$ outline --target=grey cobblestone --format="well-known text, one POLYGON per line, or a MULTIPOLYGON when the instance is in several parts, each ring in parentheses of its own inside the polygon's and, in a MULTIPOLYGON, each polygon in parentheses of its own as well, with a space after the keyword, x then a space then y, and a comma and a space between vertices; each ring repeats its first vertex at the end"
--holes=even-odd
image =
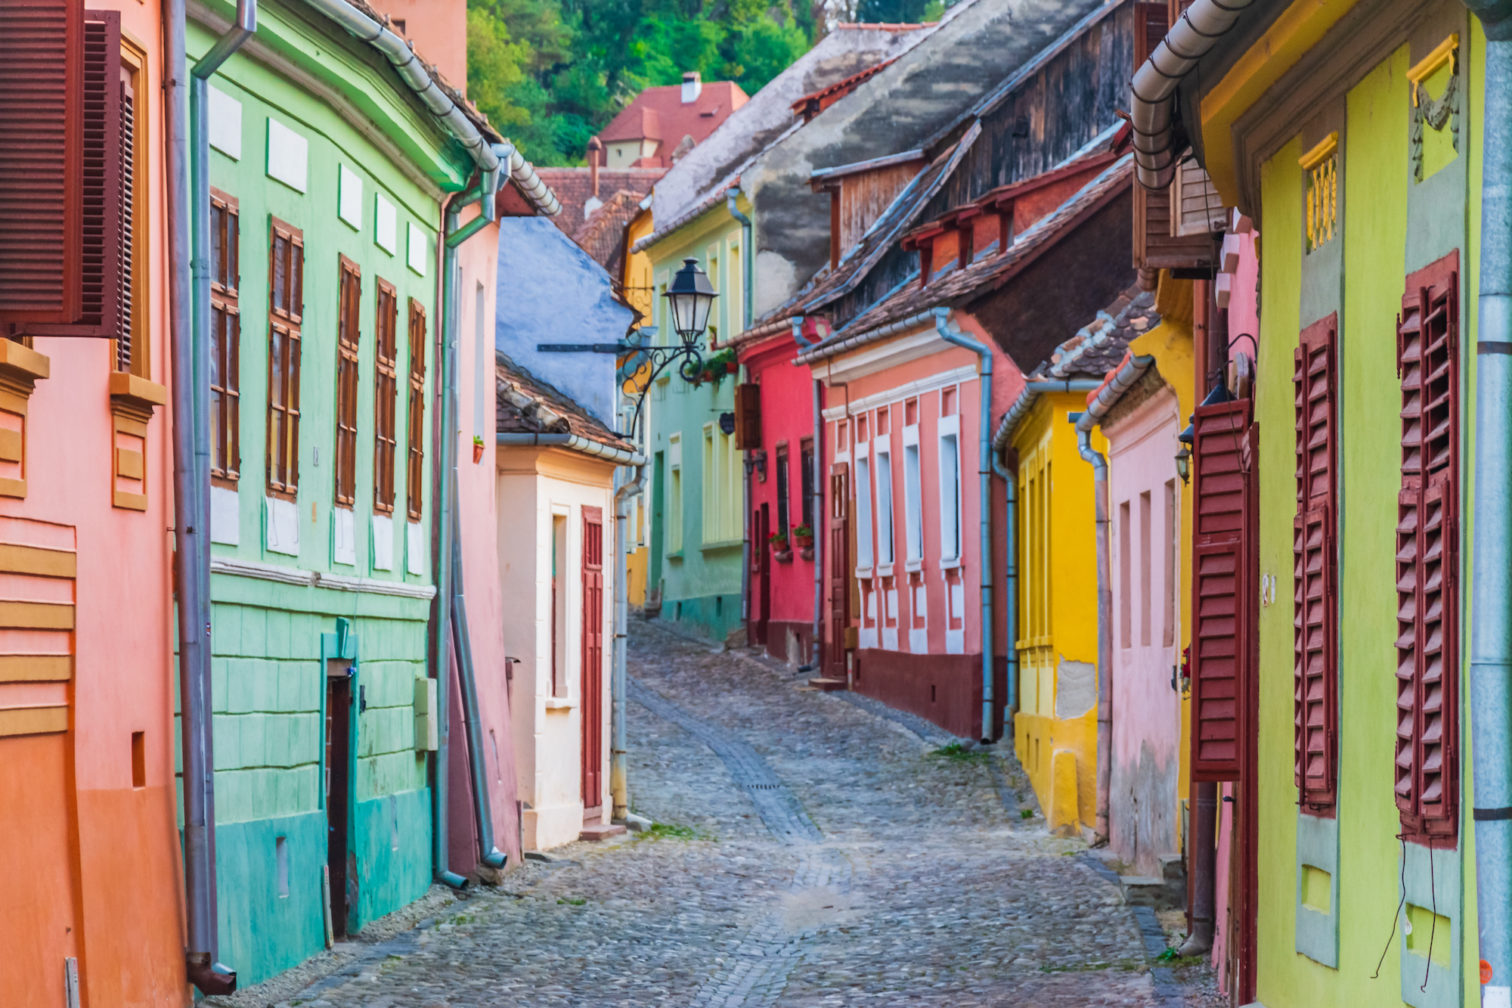
POLYGON ((1211 1005, 1211 981, 1199 966, 1155 975, 1148 954, 1163 938, 1138 924, 1115 887, 1087 870, 1079 841, 1056 838, 1016 813, 1028 790, 1006 746, 986 747, 952 757, 932 754, 935 745, 858 705, 801 688, 793 678, 637 623, 631 665, 638 687, 629 708, 631 807, 659 825, 641 835, 559 849, 555 862, 527 861, 498 886, 440 902, 420 928, 370 941, 359 936, 324 978, 302 974, 303 990, 274 985, 237 995, 237 1008, 474 1008, 599 1005, 795 1008, 830 1006, 1013 1006, 1051 1008, 1211 1005))

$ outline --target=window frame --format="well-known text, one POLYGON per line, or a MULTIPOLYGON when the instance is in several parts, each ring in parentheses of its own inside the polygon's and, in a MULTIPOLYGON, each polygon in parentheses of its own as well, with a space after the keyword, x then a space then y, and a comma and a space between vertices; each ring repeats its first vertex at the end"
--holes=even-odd
POLYGON ((339 254, 339 265, 334 413, 335 426, 333 460, 334 479, 333 496, 335 506, 350 510, 355 508, 357 481, 356 451, 358 436, 358 404, 360 396, 361 298, 361 266, 345 255, 339 254))
POLYGON ((269 219, 268 338, 265 457, 266 491, 269 496, 290 500, 297 499, 299 477, 299 434, 302 349, 303 273, 305 250, 303 231, 270 214, 269 219), (276 257, 280 237, 288 243, 288 261, 285 266, 286 288, 282 307, 277 304, 276 257), (284 401, 276 406, 273 392, 276 374, 279 370, 276 352, 281 334, 283 339, 282 373, 277 375, 284 392, 284 401), (275 427, 280 431, 275 449, 275 427))
POLYGON ((413 522, 422 521, 424 508, 424 465, 425 449, 424 426, 426 379, 427 314, 425 307, 418 299, 412 297, 408 298, 407 329, 409 358, 408 363, 408 393, 406 417, 407 444, 406 463, 406 507, 408 519, 413 522))
POLYGON ((213 186, 210 193, 211 262, 210 266, 212 371, 210 385, 212 423, 211 478, 214 485, 236 487, 240 472, 240 340, 239 275, 240 232, 238 200, 213 186))
POLYGON ((375 294, 374 435, 373 509, 376 513, 392 514, 395 508, 396 492, 395 468, 397 457, 397 436, 398 346, 397 341, 398 297, 395 285, 377 276, 375 294))

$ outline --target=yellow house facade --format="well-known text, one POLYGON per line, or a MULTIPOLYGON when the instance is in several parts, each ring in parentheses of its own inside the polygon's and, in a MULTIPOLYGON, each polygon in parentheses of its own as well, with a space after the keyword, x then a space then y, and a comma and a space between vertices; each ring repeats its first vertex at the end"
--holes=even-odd
MULTIPOLYGON (((625 301, 637 314, 636 326, 652 325, 654 313, 653 272, 651 258, 645 250, 636 251, 636 244, 652 232, 653 224, 651 210, 642 208, 629 223, 625 239, 626 254, 622 261, 622 275, 618 278, 625 301)), ((630 547, 627 555, 626 582, 629 606, 643 610, 647 601, 647 575, 649 556, 650 530, 645 492, 635 498, 627 531, 630 547)), ((632 357, 621 360, 621 391, 625 401, 631 401, 644 387, 648 370, 644 365, 637 367, 632 357)), ((649 414, 653 405, 648 400, 642 414, 649 414)), ((643 430, 650 417, 643 416, 643 430)))

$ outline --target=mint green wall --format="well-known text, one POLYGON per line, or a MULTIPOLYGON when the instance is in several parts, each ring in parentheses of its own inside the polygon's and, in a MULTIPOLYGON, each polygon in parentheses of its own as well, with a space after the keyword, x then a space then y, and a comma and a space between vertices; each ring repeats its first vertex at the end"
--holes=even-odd
MULTIPOLYGON (((663 525, 674 512, 669 500, 671 463, 666 459, 674 433, 681 437, 682 549, 672 552, 666 527, 652 530, 651 589, 660 577, 662 588, 661 618, 677 621, 707 635, 720 639, 741 625, 741 588, 743 497, 741 452, 735 452, 730 480, 720 485, 726 501, 733 501, 733 512, 726 515, 729 535, 713 532, 704 502, 704 427, 734 409, 734 388, 740 376, 727 374, 720 383, 692 387, 674 372, 647 395, 648 452, 663 454, 663 465, 653 465, 653 472, 666 475, 659 486, 650 487, 653 516, 661 514, 663 525)), ((709 336, 728 339, 743 330, 742 232, 722 204, 651 248, 659 344, 676 342, 661 293, 686 256, 696 258, 720 295, 711 314, 709 336)))
MULTIPOLYGON (((1297 934, 1298 820, 1293 772, 1293 517, 1295 510, 1293 355, 1301 325, 1304 275, 1302 177, 1297 161, 1308 144, 1294 137, 1262 169, 1261 335, 1255 413, 1260 429, 1260 573, 1275 577, 1274 601, 1260 608, 1260 843, 1259 1000, 1269 1008, 1331 1004, 1473 1005, 1477 1003, 1474 875, 1468 818, 1462 818, 1460 849, 1436 852, 1432 879, 1421 849, 1411 844, 1405 870, 1410 904, 1434 899, 1452 927, 1435 935, 1435 957, 1449 962, 1422 993, 1426 930, 1404 937, 1400 921, 1392 934, 1404 867, 1394 795, 1396 594, 1394 561, 1400 450, 1399 387, 1395 364, 1395 325, 1407 271, 1422 264, 1421 236, 1408 233, 1408 205, 1430 191, 1412 192, 1408 156, 1409 94, 1405 71, 1424 51, 1403 45, 1346 93, 1341 146, 1342 296, 1338 350, 1341 499, 1339 508, 1340 704, 1338 835, 1337 969, 1300 954, 1297 934)), ((1478 217, 1475 117, 1466 110, 1457 172, 1470 168, 1468 185, 1430 192, 1450 236, 1478 217)), ((1475 316, 1472 287, 1462 305, 1462 376, 1469 409, 1475 316)), ((1472 94, 1479 94, 1478 38, 1465 31, 1460 66, 1469 68, 1472 94)), ((1462 269, 1472 278, 1477 260, 1473 240, 1461 243, 1462 269)), ((1461 485, 1467 494, 1472 482, 1469 445, 1462 446, 1461 485)), ((1468 796, 1469 751, 1461 747, 1462 783, 1468 796)))
MULTIPOLYGON (((269 978, 324 948, 322 869, 327 860, 323 773, 326 658, 333 656, 338 620, 348 621, 348 658, 354 666, 350 844, 357 894, 347 925, 353 931, 423 895, 431 880, 431 823, 427 752, 415 750, 414 683, 426 677, 431 501, 413 555, 408 554, 405 460, 409 298, 427 310, 427 389, 435 387, 434 339, 442 315, 436 303, 436 237, 443 189, 459 189, 473 168, 458 145, 442 136, 381 59, 303 7, 263 3, 255 42, 224 66, 211 85, 241 105, 240 157, 211 149, 210 184, 239 200, 241 473, 230 521, 215 524, 213 557, 245 568, 212 573, 212 647, 220 932, 223 960, 234 964, 244 985, 269 978), (297 556, 267 549, 265 448, 269 215, 304 231, 297 556), (354 564, 338 562, 333 545, 336 335, 339 254, 356 261, 362 269, 354 564), (395 286, 398 306, 395 489, 390 569, 377 568, 372 532, 377 279, 395 286), (267 122, 270 116, 307 140, 306 192, 271 177, 267 122), (360 222, 355 227, 338 216, 341 166, 361 180, 360 222), (396 210, 396 243, 392 253, 376 243, 375 196, 379 192, 396 210), (346 590, 280 582, 303 572, 329 575, 346 590), (407 256, 411 224, 423 235, 424 257, 413 270, 407 256), (280 837, 287 857, 287 893, 281 891, 277 855, 280 837)), ((429 489, 435 403, 428 390, 425 409, 426 493, 429 489)), ((208 48, 211 36, 190 24, 190 58, 208 48)))

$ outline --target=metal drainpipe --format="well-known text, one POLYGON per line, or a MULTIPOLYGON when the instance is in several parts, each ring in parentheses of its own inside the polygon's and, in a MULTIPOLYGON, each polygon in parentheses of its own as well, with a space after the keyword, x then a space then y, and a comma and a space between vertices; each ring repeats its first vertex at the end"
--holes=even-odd
POLYGON ((945 342, 973 351, 979 356, 980 396, 978 482, 980 522, 979 567, 982 650, 982 701, 980 738, 984 743, 993 741, 994 676, 992 566, 991 466, 993 359, 991 348, 950 327, 951 308, 939 307, 933 310, 936 331, 945 342))
MULTIPOLYGON (((1098 700, 1096 780, 1097 784, 1096 833, 1103 838, 1108 837, 1109 795, 1111 772, 1111 731, 1113 704, 1110 619, 1109 558, 1108 529, 1109 521, 1107 464, 1105 458, 1091 447, 1090 430, 1078 424, 1076 433, 1079 453, 1093 468, 1096 542, 1098 638, 1098 700)), ((1082 413, 1070 413, 1067 418, 1074 423, 1082 418, 1082 413)))
POLYGON ((615 491, 615 506, 618 565, 615 582, 614 597, 615 618, 614 661, 611 683, 611 822, 624 823, 629 813, 628 797, 626 704, 628 627, 628 567, 630 555, 628 529, 631 499, 642 492, 646 478, 646 468, 643 462, 635 466, 635 476, 615 491))
POLYGON ((1018 706, 1017 605, 1018 576, 1016 557, 1016 474, 1002 463, 999 453, 993 450, 990 455, 993 471, 1005 481, 1005 519, 1003 535, 1005 546, 1005 623, 1006 691, 1003 710, 1003 733, 1012 740, 1012 719, 1018 706))
POLYGON ((186 969, 188 979, 205 995, 234 992, 237 980, 235 971, 216 961, 218 940, 213 763, 213 724, 210 664, 211 607, 209 593, 209 356, 207 350, 210 328, 209 269, 207 79, 256 31, 256 0, 239 0, 235 23, 187 73, 185 5, 179 0, 166 4, 168 50, 169 180, 167 201, 172 249, 189 251, 188 270, 178 250, 170 284, 170 324, 172 329, 175 532, 178 608, 187 930, 186 969), (180 125, 185 121, 183 84, 188 80, 188 143, 180 125))
POLYGON ((827 516, 824 504, 823 456, 823 426, 821 381, 815 377, 812 381, 812 421, 814 444, 812 467, 813 490, 811 497, 811 513, 814 526, 814 589, 810 663, 815 675, 822 675, 821 656, 821 644, 823 632, 824 532, 827 525, 827 516))
MULTIPOLYGON (((750 464, 744 464, 742 468, 743 509, 742 522, 741 610, 742 625, 748 630, 750 615, 750 571, 753 546, 751 540, 752 476, 750 464)), ((743 273, 742 296, 742 331, 750 328, 752 319, 751 269, 752 220, 737 207, 741 190, 737 187, 726 193, 726 209, 742 228, 742 259, 743 273)))
POLYGON ((1512 120, 1505 112, 1512 104, 1512 0, 1467 0, 1467 7, 1481 19, 1486 35, 1484 114, 1481 118, 1483 161, 1481 249, 1477 359, 1475 477, 1470 513, 1474 516, 1473 583, 1470 614, 1470 699, 1473 770, 1473 822, 1476 862, 1480 955, 1490 978, 1481 991, 1485 1008, 1512 1006, 1512 772, 1512 543, 1512 498, 1509 494, 1509 454, 1506 433, 1512 426, 1512 228, 1512 120))

